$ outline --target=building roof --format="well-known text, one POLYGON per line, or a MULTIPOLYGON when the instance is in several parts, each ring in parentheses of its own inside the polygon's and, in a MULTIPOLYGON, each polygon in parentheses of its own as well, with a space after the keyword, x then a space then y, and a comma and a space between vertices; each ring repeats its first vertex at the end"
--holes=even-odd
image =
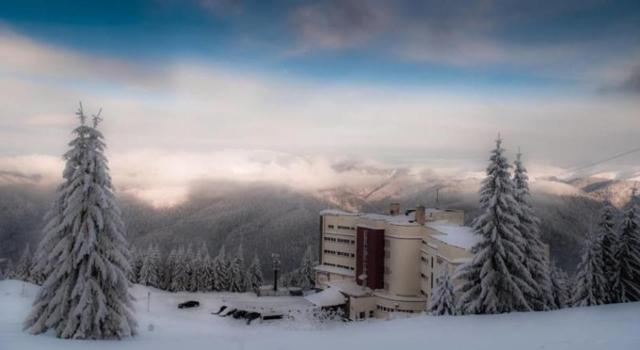
POLYGON ((353 280, 340 280, 336 281, 332 281, 327 283, 330 289, 332 288, 339 291, 344 294, 356 297, 368 295, 371 291, 359 285, 353 280))
POLYGON ((439 233, 432 235, 432 237, 447 244, 468 250, 480 241, 480 236, 475 233, 471 227, 458 225, 449 222, 444 220, 438 220, 440 221, 429 222, 425 225, 437 231, 439 233))
POLYGON ((353 277, 355 276, 355 272, 354 271, 349 269, 331 266, 326 265, 322 264, 322 265, 315 266, 315 270, 323 272, 331 273, 349 276, 353 277))
POLYGON ((347 299, 338 289, 332 288, 328 288, 323 291, 305 296, 305 299, 313 304, 318 307, 327 307, 341 305, 346 303, 347 299))
POLYGON ((363 218, 373 220, 385 221, 391 224, 398 225, 404 225, 413 226, 418 225, 414 222, 415 220, 415 214, 411 212, 407 214, 394 215, 371 213, 352 213, 337 209, 327 209, 321 211, 320 215, 348 216, 360 217, 363 218))

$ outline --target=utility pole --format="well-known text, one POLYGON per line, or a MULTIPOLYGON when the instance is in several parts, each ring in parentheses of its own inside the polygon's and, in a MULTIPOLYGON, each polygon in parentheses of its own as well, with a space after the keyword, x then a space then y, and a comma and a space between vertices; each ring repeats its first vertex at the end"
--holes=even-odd
POLYGON ((276 293, 278 289, 278 274, 280 267, 281 262, 279 254, 274 253, 273 252, 271 256, 272 258, 272 263, 274 274, 274 275, 273 289, 276 293))

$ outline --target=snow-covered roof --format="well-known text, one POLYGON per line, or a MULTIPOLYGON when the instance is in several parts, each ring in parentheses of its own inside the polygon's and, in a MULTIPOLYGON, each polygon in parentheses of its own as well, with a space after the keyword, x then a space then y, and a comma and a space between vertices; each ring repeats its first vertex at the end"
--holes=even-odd
POLYGON ((315 269, 318 271, 331 273, 349 276, 355 276, 355 272, 354 271, 349 269, 331 266, 325 265, 321 265, 315 266, 315 269))
POLYGON ((370 293, 370 291, 357 284, 354 280, 339 280, 337 281, 332 281, 327 283, 329 289, 333 288, 334 290, 338 290, 343 293, 350 296, 362 296, 366 295, 370 293))
POLYGON ((415 213, 411 212, 406 215, 402 214, 398 215, 393 215, 373 213, 352 213, 344 211, 337 209, 328 209, 320 211, 320 215, 348 216, 354 216, 363 218, 373 220, 385 221, 391 224, 398 225, 418 225, 414 222, 415 220, 415 213))
POLYGON ((475 233, 471 227, 458 225, 440 219, 439 221, 429 222, 425 225, 439 232, 440 234, 431 235, 432 237, 447 244, 469 250, 480 241, 480 236, 475 234, 475 233))
POLYGON ((345 304, 347 299, 340 291, 334 288, 328 288, 318 293, 312 294, 305 296, 305 299, 313 304, 318 307, 327 307, 345 304))

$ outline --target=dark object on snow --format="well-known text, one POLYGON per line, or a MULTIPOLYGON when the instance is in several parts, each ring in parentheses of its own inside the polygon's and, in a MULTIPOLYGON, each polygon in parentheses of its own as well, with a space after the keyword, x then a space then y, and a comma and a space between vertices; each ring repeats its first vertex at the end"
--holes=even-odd
POLYGON ((271 315, 269 316, 265 316, 261 319, 266 320, 270 320, 283 319, 283 315, 271 315))
POLYGON ((230 315, 231 315, 237 311, 237 309, 231 309, 231 310, 224 314, 221 314, 218 316, 222 317, 226 317, 230 315))
POLYGON ((221 306, 219 310, 216 312, 211 313, 214 315, 218 315, 226 309, 228 308, 226 307, 228 306, 225 305, 221 306))
POLYGON ((247 325, 248 325, 254 320, 260 318, 261 315, 259 313, 255 312, 248 312, 244 317, 247 321, 247 325))
POLYGON ((199 307, 200 305, 201 304, 197 301, 192 301, 189 301, 181 303, 177 307, 181 309, 186 308, 190 308, 199 307))
POLYGON ((233 314, 233 318, 235 319, 239 319, 243 317, 247 314, 247 311, 243 310, 238 310, 233 314))
POLYGON ((295 289, 290 289, 289 292, 290 296, 304 296, 302 289, 297 288, 295 289))

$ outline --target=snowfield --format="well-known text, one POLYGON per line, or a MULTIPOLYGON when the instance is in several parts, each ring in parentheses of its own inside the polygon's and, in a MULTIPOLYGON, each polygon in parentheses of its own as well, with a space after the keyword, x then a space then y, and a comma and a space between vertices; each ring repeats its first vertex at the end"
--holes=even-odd
POLYGON ((29 350, 34 349, 61 350, 146 349, 161 350, 190 349, 218 349, 222 350, 245 349, 399 349, 569 349, 640 349, 640 303, 569 309, 554 312, 520 313, 497 315, 453 317, 418 316, 388 320, 373 320, 347 323, 337 322, 321 323, 310 320, 256 322, 249 326, 243 321, 211 315, 225 299, 254 299, 250 294, 236 295, 225 293, 169 293, 137 285, 131 290, 135 294, 139 335, 133 338, 117 341, 86 341, 57 339, 50 334, 34 336, 21 331, 21 326, 37 290, 37 286, 13 280, 0 281, 0 350, 29 350), (177 303, 190 299, 200 300, 202 306, 198 309, 178 310, 177 303), (151 311, 147 312, 147 291, 152 292, 151 311))

